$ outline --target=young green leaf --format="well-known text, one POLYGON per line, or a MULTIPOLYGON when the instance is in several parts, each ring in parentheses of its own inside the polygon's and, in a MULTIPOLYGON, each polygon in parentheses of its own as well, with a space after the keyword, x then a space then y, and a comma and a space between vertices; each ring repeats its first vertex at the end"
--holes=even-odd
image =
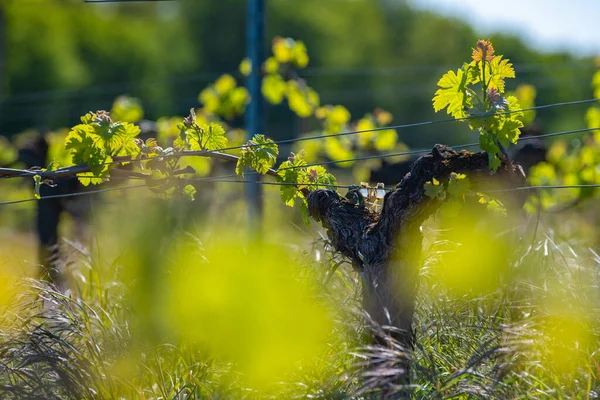
POLYGON ((278 146, 270 139, 261 134, 256 134, 251 140, 247 142, 247 147, 242 148, 241 153, 236 166, 236 174, 242 176, 245 168, 250 168, 262 174, 266 174, 270 168, 274 165, 277 159, 278 151, 278 146))
POLYGON ((457 72, 451 71, 447 73, 439 80, 437 84, 440 88, 436 92, 433 99, 433 106, 435 111, 437 112, 447 107, 447 113, 458 119, 466 117, 465 108, 468 104, 468 100, 466 90, 466 86, 469 82, 469 76, 462 68, 457 70, 457 72))
POLYGON ((491 74, 488 88, 493 88, 497 89, 500 93, 504 93, 505 89, 505 84, 504 80, 507 78, 515 78, 515 72, 512 65, 507 58, 503 60, 501 55, 495 57, 490 63, 491 74))
POLYGON ((433 199, 445 200, 446 194, 444 188, 437 179, 433 178, 432 181, 427 181, 424 185, 425 195, 433 199))
POLYGON ((190 184, 189 184, 185 186, 183 190, 184 195, 189 199, 187 200, 194 201, 195 199, 194 197, 196 193, 197 192, 195 187, 190 184))
POLYGON ((481 149, 488 153, 488 163, 491 170, 496 171, 500 167, 501 163, 501 158, 502 156, 501 151, 496 142, 493 134, 483 130, 480 131, 479 142, 481 149))
POLYGON ((202 132, 200 139, 201 143, 201 149, 206 150, 218 150, 227 146, 228 140, 225 135, 225 131, 220 124, 213 123, 209 123, 211 124, 201 126, 202 132))
POLYGON ((465 193, 469 190, 470 186, 470 182, 468 178, 467 178, 465 174, 459 174, 452 172, 449 178, 447 189, 449 195, 457 199, 464 199, 465 193))

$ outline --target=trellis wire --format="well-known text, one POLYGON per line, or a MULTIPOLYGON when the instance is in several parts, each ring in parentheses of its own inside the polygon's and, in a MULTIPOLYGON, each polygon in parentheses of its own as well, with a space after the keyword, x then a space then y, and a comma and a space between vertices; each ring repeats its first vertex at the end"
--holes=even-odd
MULTIPOLYGON (((105 192, 125 190, 146 187, 147 185, 143 185, 136 185, 90 191, 57 195, 45 196, 40 199, 32 198, 23 199, 3 202, 0 202, 0 206, 9 205, 33 201, 40 201, 45 199, 60 198, 88 195, 101 193, 105 192)), ((600 184, 583 184, 579 185, 547 185, 525 186, 512 188, 488 190, 482 192, 489 193, 508 192, 526 190, 549 189, 566 189, 589 188, 599 188, 600 184)), ((298 184, 286 182, 269 182, 261 181, 258 183, 263 185, 284 186, 320 186, 334 188, 342 188, 349 189, 355 186, 322 184, 316 183, 298 184)), ((214 180, 214 182, 231 183, 249 183, 245 180, 214 180)), ((394 190, 394 188, 383 188, 383 190, 389 191, 394 190)), ((191 178, 190 180, 200 180, 191 178)))
MULTIPOLYGON (((503 115, 518 112, 523 112, 547 108, 571 105, 584 104, 597 101, 600 101, 600 98, 582 100, 549 104, 511 111, 502 112, 494 114, 480 114, 459 119, 447 119, 389 126, 356 131, 341 132, 336 134, 320 135, 275 141, 267 144, 247 144, 222 148, 214 150, 207 150, 199 152, 189 153, 175 153, 168 155, 160 156, 166 158, 193 155, 209 154, 245 148, 285 144, 311 140, 323 139, 342 136, 393 129, 403 129, 407 128, 453 122, 463 120, 468 120, 478 118, 483 118, 495 115, 503 115)), ((588 128, 582 129, 521 138, 518 140, 530 140, 538 138, 550 137, 596 130, 600 128, 588 128)), ((331 164, 379 158, 379 156, 366 156, 353 159, 323 162, 318 164, 331 164)), ((407 155, 420 154, 430 150, 414 150, 404 152, 382 155, 381 158, 407 155)), ((107 165, 119 164, 123 161, 111 161, 113 162, 90 165, 90 168, 107 165)), ((465 148, 479 145, 477 143, 470 143, 451 147, 455 148, 465 148)), ((24 171, 22 175, 3 176, 3 178, 28 176, 32 175, 30 171, 24 171)))

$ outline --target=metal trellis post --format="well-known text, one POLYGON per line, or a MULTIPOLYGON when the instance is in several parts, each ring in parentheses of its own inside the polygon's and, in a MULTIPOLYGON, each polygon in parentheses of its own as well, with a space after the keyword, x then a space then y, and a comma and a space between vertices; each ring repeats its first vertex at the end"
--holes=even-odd
MULTIPOLYGON (((265 27, 264 0, 248 0, 247 7, 247 27, 246 46, 247 56, 251 63, 252 68, 250 74, 247 79, 247 86, 251 99, 246 111, 246 129, 249 139, 258 133, 264 133, 264 102, 261 92, 261 83, 262 79, 261 70, 265 55, 264 42, 265 33, 264 31, 265 27)), ((258 181, 260 181, 260 174, 251 174, 246 178, 250 181, 246 186, 246 194, 248 203, 249 221, 254 228, 258 228, 261 222, 263 209, 262 204, 262 189, 258 181)))

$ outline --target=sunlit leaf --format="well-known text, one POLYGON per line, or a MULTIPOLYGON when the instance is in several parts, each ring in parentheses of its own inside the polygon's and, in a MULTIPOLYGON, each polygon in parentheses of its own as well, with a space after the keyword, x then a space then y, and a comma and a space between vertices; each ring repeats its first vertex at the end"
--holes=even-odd
POLYGON ((437 90, 433 99, 433 106, 435 111, 438 112, 447 107, 447 113, 456 118, 464 118, 466 115, 464 109, 467 104, 465 88, 467 83, 467 76, 461 68, 455 73, 454 71, 450 71, 443 76, 438 82, 439 89, 437 90))
POLYGON ((507 78, 515 78, 515 72, 511 64, 508 59, 502 59, 502 56, 497 56, 492 60, 490 64, 491 72, 491 78, 489 83, 489 87, 497 89, 501 93, 503 93, 505 89, 505 84, 504 80, 507 78))
POLYGON ((236 174, 243 176, 245 168, 250 168, 262 174, 266 174, 275 163, 277 159, 278 151, 278 147, 271 139, 267 139, 263 134, 257 134, 252 138, 242 150, 236 166, 236 174))

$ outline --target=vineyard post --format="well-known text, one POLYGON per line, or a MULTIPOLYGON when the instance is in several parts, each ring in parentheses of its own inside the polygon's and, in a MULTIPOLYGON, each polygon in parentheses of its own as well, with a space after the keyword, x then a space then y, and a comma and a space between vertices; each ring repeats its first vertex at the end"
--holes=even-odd
MULTIPOLYGON (((251 64, 251 71, 247 79, 247 86, 250 97, 250 102, 247 108, 245 118, 246 128, 248 139, 259 133, 264 133, 264 101, 261 92, 261 84, 262 78, 261 69, 265 58, 264 43, 264 31, 265 25, 264 4, 264 0, 248 0, 247 17, 247 29, 246 46, 247 56, 251 64)), ((250 181, 246 186, 246 192, 248 204, 249 220, 250 224, 255 228, 259 226, 262 216, 262 190, 259 183, 260 179, 260 174, 249 174, 246 179, 250 181)))

